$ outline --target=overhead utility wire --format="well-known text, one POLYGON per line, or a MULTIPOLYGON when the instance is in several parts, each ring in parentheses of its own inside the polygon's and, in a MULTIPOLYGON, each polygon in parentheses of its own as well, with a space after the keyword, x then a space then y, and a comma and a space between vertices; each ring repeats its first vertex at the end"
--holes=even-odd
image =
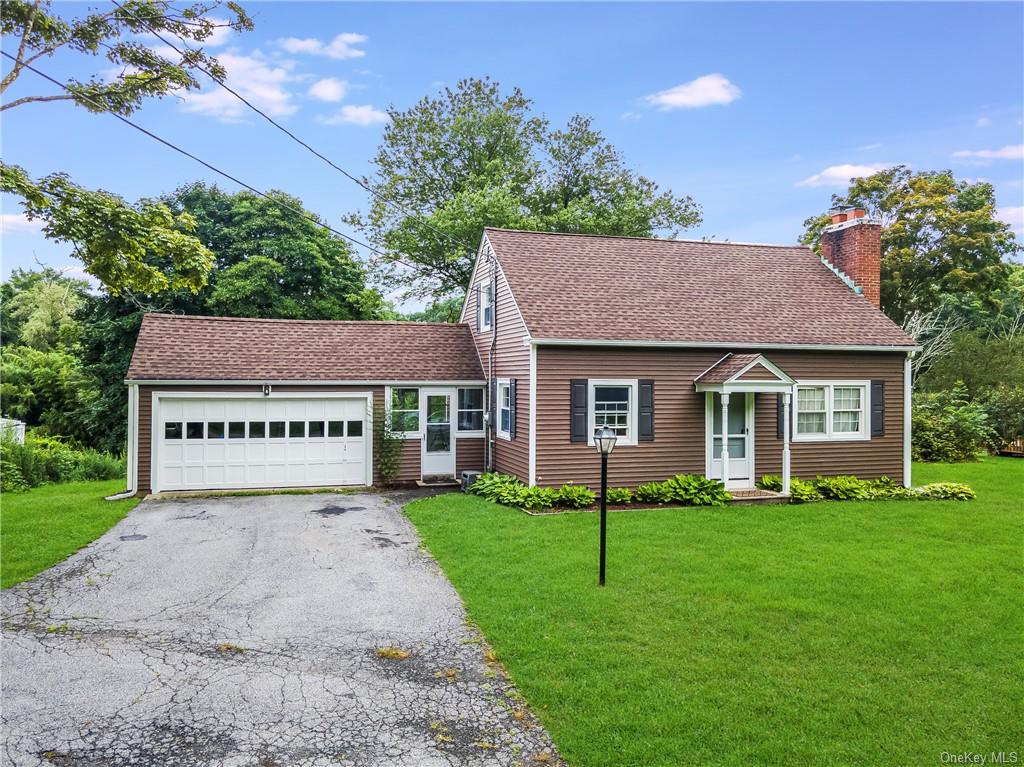
MULTIPOLYGON (((22 64, 21 66, 66 91, 76 99, 89 102, 102 112, 106 112, 117 119, 171 149, 191 159, 207 168, 282 208, 298 215, 342 238, 385 258, 393 259, 414 270, 424 271, 421 267, 415 266, 400 258, 396 258, 396 254, 384 252, 321 221, 311 214, 307 212, 289 205, 273 197, 227 172, 220 169, 188 151, 155 134, 125 117, 110 111, 106 107, 87 96, 74 92, 64 84, 29 64, 22 64)), ((16 57, 5 51, 0 50, 4 56, 16 62, 16 57)))
MULTIPOLYGON (((216 83, 287 136, 362 188, 383 204, 390 205, 432 231, 458 245, 474 249, 469 244, 432 225, 419 214, 407 208, 402 204, 387 198, 356 176, 347 171, 263 111, 204 67, 194 64, 195 68, 203 72, 216 83)), ((184 58, 186 52, 193 53, 197 52, 190 48, 179 35, 175 35, 185 50, 184 52, 163 36, 145 21, 120 4, 117 0, 111 0, 111 2, 139 23, 146 27, 153 35, 184 58)))

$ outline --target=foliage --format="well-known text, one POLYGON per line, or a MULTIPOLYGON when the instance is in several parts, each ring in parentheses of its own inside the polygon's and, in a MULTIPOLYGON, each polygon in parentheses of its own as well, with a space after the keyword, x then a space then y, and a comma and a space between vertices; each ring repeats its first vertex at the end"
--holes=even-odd
POLYGON ((642 484, 637 487, 634 493, 634 500, 639 503, 666 503, 670 500, 668 490, 664 483, 656 482, 642 484))
POLYGON ((596 498, 595 493, 585 486, 572 484, 571 483, 562 486, 558 492, 558 505, 565 508, 577 509, 590 507, 594 505, 596 498))
POLYGON ((910 499, 916 497, 914 489, 908 488, 886 476, 880 477, 882 478, 867 481, 866 483, 869 499, 910 499))
POLYGON ((1024 335, 1008 338, 991 337, 987 332, 964 329, 952 335, 950 353, 933 363, 917 382, 917 389, 925 391, 937 391, 952 390, 959 382, 964 385, 970 397, 975 398, 983 395, 985 391, 1000 385, 1024 386, 1024 335))
POLYGON ((927 484, 915 490, 918 497, 931 500, 959 500, 963 501, 976 499, 976 492, 967 484, 952 482, 938 482, 927 484))
POLYGON ((629 504, 633 499, 633 492, 628 488, 608 488, 606 498, 607 503, 620 505, 629 504))
POLYGON ((0 190, 20 197, 27 218, 43 220, 43 232, 49 240, 70 243, 87 272, 96 277, 114 296, 126 291, 157 293, 170 288, 186 289, 196 293, 205 283, 214 259, 213 253, 194 235, 196 221, 187 213, 174 214, 165 204, 145 199, 133 205, 108 192, 88 190, 75 184, 66 174, 55 173, 33 182, 21 167, 0 164, 0 190), (150 263, 149 255, 159 252, 171 267, 165 271, 150 263))
POLYGON ((0 328, 4 345, 20 343, 38 350, 48 350, 59 346, 68 347, 76 342, 81 330, 75 315, 88 298, 89 284, 83 280, 67 278, 55 269, 45 268, 39 271, 28 271, 16 268, 0 288, 2 318, 0 328))
POLYGON ((765 474, 757 481, 756 486, 762 489, 774 492, 782 492, 783 486, 782 478, 777 475, 765 474))
MULTIPOLYGON (((1021 250, 1010 225, 996 218, 996 202, 993 185, 983 181, 956 180, 951 171, 912 171, 909 167, 901 165, 880 171, 868 177, 853 179, 847 193, 833 196, 833 204, 858 205, 883 221, 882 250, 881 306, 890 317, 900 324, 913 311, 927 312, 937 308, 947 295, 970 295, 991 306, 995 305, 994 294, 1006 284, 1008 269, 1003 260, 1021 250)), ((817 245, 822 227, 831 222, 827 215, 810 217, 805 222, 804 242, 817 245)))
POLYGON ((1024 438, 1024 385, 1019 384, 1014 386, 997 386, 983 393, 981 403, 988 417, 990 423, 997 433, 997 439, 1001 447, 1012 441, 1024 438))
POLYGON ((864 500, 870 497, 869 485, 866 481, 850 475, 826 476, 818 475, 814 481, 814 487, 823 498, 830 500, 864 500))
POLYGON ((438 322, 457 323, 461 315, 464 298, 462 293, 451 297, 436 300, 423 310, 407 314, 403 319, 408 321, 425 322, 438 322))
POLYGON ((951 462, 976 460, 977 454, 992 444, 996 437, 984 407, 968 400, 966 387, 958 383, 951 391, 929 394, 917 393, 913 399, 912 422, 913 456, 916 460, 951 462))
POLYGON ((552 508, 560 500, 560 493, 556 488, 533 486, 535 487, 523 488, 520 494, 519 503, 522 508, 529 510, 544 510, 552 508))
POLYGON ((417 294, 445 298, 466 289, 483 226, 503 226, 540 230, 647 236, 659 231, 673 233, 700 223, 700 209, 689 196, 676 196, 628 168, 619 152, 591 125, 591 118, 575 114, 562 129, 554 129, 546 118, 533 114, 533 103, 517 88, 505 92, 490 79, 467 79, 435 96, 427 96, 407 110, 389 109, 390 118, 374 161, 376 173, 368 182, 375 198, 367 214, 351 214, 348 222, 366 232, 372 243, 386 253, 387 279, 417 294))
POLYGON ((126 466, 123 459, 82 447, 71 441, 30 432, 22 445, 7 434, 0 438, 0 459, 3 471, 2 486, 3 492, 22 490, 44 484, 91 480, 108 480, 124 476, 126 466))
POLYGON ((792 478, 790 486, 790 498, 792 503, 807 503, 822 500, 822 496, 813 483, 797 478, 792 478))
POLYGON ((669 502, 687 506, 723 506, 730 500, 731 496, 720 481, 693 474, 679 474, 663 482, 669 502))
POLYGON ((392 485, 398 477, 401 466, 401 457, 404 440, 401 434, 393 430, 388 418, 384 417, 383 412, 379 412, 374 420, 375 442, 374 447, 377 475, 382 485, 386 487, 392 485))
POLYGON ((494 502, 510 505, 517 505, 526 486, 514 476, 495 473, 485 473, 478 476, 475 482, 469 487, 468 492, 494 502))

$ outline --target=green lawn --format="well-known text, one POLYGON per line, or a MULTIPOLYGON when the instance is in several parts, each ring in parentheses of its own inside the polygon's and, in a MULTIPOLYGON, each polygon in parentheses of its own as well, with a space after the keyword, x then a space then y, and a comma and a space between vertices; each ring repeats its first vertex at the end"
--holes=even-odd
POLYGON ((4 493, 0 498, 0 588, 5 588, 25 580, 63 560, 80 548, 96 539, 127 514, 138 502, 136 498, 109 503, 103 497, 124 490, 123 479, 97 482, 81 482, 41 486, 24 493, 4 493))
POLYGON ((915 484, 943 480, 969 482, 979 494, 976 502, 861 502, 625 512, 609 515, 608 586, 597 588, 598 514, 534 517, 457 493, 418 501, 405 508, 527 700, 572 766, 739 765, 787 764, 939 765, 941 752, 1024 751, 1024 501, 1024 460, 992 457, 975 465, 916 465, 915 484))

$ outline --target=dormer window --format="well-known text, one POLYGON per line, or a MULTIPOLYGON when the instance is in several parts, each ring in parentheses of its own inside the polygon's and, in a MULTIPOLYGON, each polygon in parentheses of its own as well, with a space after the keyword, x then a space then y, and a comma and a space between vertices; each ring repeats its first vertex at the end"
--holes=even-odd
POLYGON ((489 281, 479 283, 476 290, 478 309, 477 316, 478 330, 482 332, 491 330, 493 322, 493 302, 492 287, 489 281))

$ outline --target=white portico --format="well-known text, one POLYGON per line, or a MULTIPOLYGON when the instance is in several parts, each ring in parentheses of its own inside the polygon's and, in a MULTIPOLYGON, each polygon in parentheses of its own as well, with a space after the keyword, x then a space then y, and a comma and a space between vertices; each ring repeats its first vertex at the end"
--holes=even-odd
POLYGON ((706 393, 706 476, 718 479, 729 489, 752 488, 755 482, 754 419, 756 395, 774 393, 781 397, 782 477, 784 495, 790 491, 790 457, 792 396, 796 381, 761 354, 733 354, 729 353, 694 380, 696 391, 706 393))

